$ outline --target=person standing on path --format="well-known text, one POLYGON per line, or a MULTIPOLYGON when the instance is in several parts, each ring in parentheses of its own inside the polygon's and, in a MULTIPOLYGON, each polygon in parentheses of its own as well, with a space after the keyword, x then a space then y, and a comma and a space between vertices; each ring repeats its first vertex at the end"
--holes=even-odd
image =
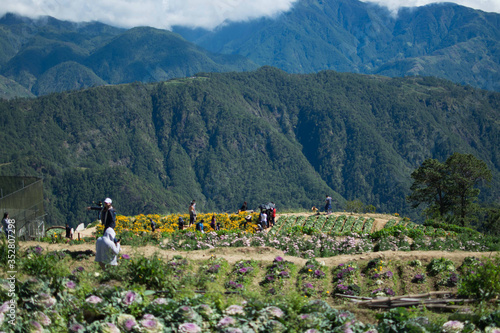
MULTIPOLYGON (((271 208, 271 214, 270 221, 270 225, 274 226, 276 217, 276 208, 275 206, 271 208)), ((274 205, 275 205, 274 202, 270 202, 274 205)))
POLYGON ((100 214, 101 222, 104 226, 104 233, 108 227, 109 228, 114 229, 116 225, 116 211, 112 206, 112 201, 109 197, 104 200, 104 207, 87 207, 88 210, 101 210, 100 214))
POLYGON ((267 215, 265 211, 266 210, 261 209, 261 212, 259 217, 260 221, 260 225, 261 224, 263 229, 267 229, 268 225, 267 224, 267 215))
POLYGON ((189 227, 194 224, 196 223, 196 214, 197 216, 195 205, 196 207, 196 203, 193 199, 189 208, 189 212, 190 218, 189 227))
POLYGON ((65 227, 66 234, 66 238, 71 239, 73 239, 73 228, 70 227, 69 224, 66 224, 66 229, 65 227))
POLYGON ((330 214, 331 214, 332 208, 332 204, 331 206, 332 200, 332 198, 328 195, 326 195, 325 210, 327 215, 330 214))

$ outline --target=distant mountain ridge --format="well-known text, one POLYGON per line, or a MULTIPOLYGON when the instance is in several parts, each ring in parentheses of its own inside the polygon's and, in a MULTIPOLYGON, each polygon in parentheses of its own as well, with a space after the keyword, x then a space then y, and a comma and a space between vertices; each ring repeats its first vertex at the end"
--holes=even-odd
POLYGON ((500 14, 484 12, 450 3, 433 4, 414 8, 401 8, 396 16, 384 7, 355 0, 300 0, 287 12, 274 19, 266 18, 248 22, 230 23, 212 31, 176 27, 172 30, 212 52, 242 55, 260 65, 274 66, 290 73, 308 73, 328 69, 346 72, 383 75, 395 77, 420 75, 441 77, 458 83, 500 92, 500 14))
MULTIPOLYGON (((26 89, 25 95, 35 96, 108 84, 117 84, 137 81, 144 82, 156 82, 178 77, 187 77, 199 72, 218 72, 256 69, 257 65, 238 55, 221 55, 213 54, 185 40, 180 36, 169 31, 145 27, 140 27, 127 30, 111 27, 98 22, 78 23, 60 21, 50 17, 34 20, 17 16, 12 14, 6 14, 0 21, 0 76, 17 83, 26 89)), ((17 89, 3 92, 6 98, 22 95, 17 89)))
POLYGON ((115 28, 98 22, 80 23, 67 22, 48 17, 35 20, 7 14, 0 19, 0 96, 7 98, 18 96, 34 96, 101 85, 135 82, 156 82, 178 77, 187 77, 199 72, 249 71, 265 65, 276 67, 290 73, 313 73, 323 70, 381 75, 393 77, 416 76, 433 76, 484 89, 500 91, 500 14, 484 12, 450 3, 433 4, 414 8, 401 8, 396 16, 384 7, 355 0, 298 0, 291 10, 273 18, 264 18, 238 23, 229 23, 211 31, 174 26, 173 32, 145 27, 126 29, 115 28))

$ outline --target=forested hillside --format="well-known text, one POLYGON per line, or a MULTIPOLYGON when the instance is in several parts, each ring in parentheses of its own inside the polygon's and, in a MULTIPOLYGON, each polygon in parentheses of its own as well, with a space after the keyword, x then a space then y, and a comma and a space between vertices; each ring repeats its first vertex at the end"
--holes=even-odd
POLYGON ((129 215, 141 213, 186 212, 190 201, 196 198, 199 211, 236 211, 244 200, 254 209, 261 203, 274 200, 279 209, 321 206, 327 193, 334 197, 334 209, 344 209, 346 200, 357 199, 377 207, 377 212, 397 213, 414 217, 418 216, 405 201, 411 182, 410 173, 429 157, 443 161, 454 152, 469 153, 486 162, 493 175, 492 187, 482 188, 481 201, 491 202, 499 196, 499 181, 500 94, 455 85, 447 81, 429 78, 392 79, 327 71, 308 75, 288 74, 269 66, 247 73, 204 73, 195 77, 151 84, 134 83, 116 86, 97 87, 81 91, 53 94, 35 99, 20 99, 0 102, 1 126, 0 175, 38 175, 44 177, 48 218, 51 223, 63 223, 67 220, 73 225, 96 218, 85 207, 108 196, 112 198, 119 213, 129 215))

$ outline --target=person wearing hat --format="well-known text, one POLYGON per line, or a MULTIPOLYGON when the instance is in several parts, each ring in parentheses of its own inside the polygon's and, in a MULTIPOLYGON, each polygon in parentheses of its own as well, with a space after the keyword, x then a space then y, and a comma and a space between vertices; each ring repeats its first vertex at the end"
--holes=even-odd
POLYGON ((250 223, 251 223, 252 216, 250 214, 246 216, 244 220, 240 225, 240 229, 246 230, 247 229, 247 225, 250 223))
POLYGON ((184 228, 184 221, 182 217, 179 217, 178 222, 178 224, 179 230, 183 230, 184 228))
POLYGON ((109 197, 104 200, 104 207, 98 207, 100 206, 92 207, 87 207, 88 210, 101 210, 100 215, 101 222, 104 226, 104 232, 109 228, 114 229, 116 225, 116 212, 114 208, 112 206, 112 201, 109 197))

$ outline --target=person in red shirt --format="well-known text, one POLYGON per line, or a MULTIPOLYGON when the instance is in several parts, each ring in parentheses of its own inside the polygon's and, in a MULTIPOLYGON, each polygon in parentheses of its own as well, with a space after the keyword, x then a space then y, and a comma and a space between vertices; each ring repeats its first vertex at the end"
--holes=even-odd
MULTIPOLYGON (((276 214, 276 210, 275 205, 272 209, 271 214, 270 222, 272 225, 273 227, 275 223, 276 214)), ((274 205, 273 201, 272 204, 274 205)))

